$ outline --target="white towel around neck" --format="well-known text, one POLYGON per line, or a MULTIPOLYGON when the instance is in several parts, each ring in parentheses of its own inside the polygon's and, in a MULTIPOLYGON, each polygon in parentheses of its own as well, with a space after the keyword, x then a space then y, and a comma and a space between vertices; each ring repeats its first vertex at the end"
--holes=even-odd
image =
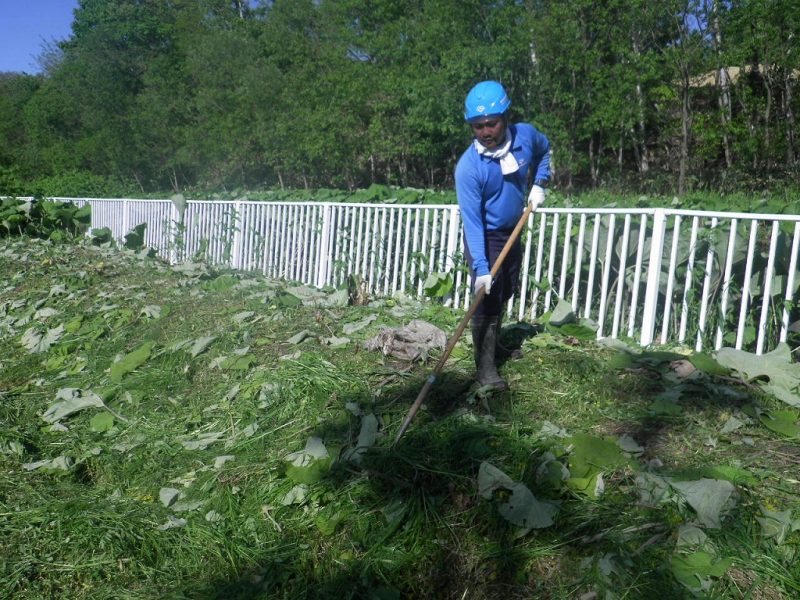
POLYGON ((479 154, 490 158, 499 160, 503 175, 511 174, 519 170, 519 165, 511 151, 512 137, 507 132, 505 138, 504 143, 494 149, 489 149, 484 146, 475 138, 474 145, 479 154))

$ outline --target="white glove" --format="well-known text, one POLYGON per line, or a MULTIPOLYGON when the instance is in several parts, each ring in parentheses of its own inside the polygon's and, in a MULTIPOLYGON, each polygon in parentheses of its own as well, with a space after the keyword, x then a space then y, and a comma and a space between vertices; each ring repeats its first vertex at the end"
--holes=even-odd
POLYGON ((487 275, 478 276, 475 280, 475 294, 479 291, 481 287, 485 287, 485 294, 488 295, 490 294, 492 279, 491 274, 485 274, 487 275))
POLYGON ((529 203, 535 211, 539 207, 544 204, 545 200, 545 189, 538 185, 533 185, 529 194, 528 199, 529 203))

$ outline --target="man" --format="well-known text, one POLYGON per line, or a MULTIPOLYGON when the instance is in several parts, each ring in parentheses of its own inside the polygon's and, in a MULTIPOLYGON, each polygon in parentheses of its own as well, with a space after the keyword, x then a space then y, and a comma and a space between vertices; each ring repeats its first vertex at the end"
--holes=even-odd
POLYGON ((528 123, 509 123, 508 112, 511 102, 503 86, 495 81, 483 81, 472 88, 465 99, 465 119, 472 129, 474 140, 458 161, 455 173, 455 186, 464 228, 465 251, 474 293, 484 286, 486 295, 471 321, 478 384, 503 390, 509 387, 497 372, 495 356, 504 305, 516 291, 522 255, 520 240, 516 240, 494 280, 490 274, 491 268, 522 215, 526 200, 536 208, 544 202, 546 185, 550 177, 550 144, 548 138, 528 123))

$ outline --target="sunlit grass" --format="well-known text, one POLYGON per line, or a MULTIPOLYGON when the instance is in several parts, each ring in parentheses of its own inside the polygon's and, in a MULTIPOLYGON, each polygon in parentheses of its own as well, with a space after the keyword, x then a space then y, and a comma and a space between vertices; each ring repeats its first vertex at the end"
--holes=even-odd
POLYGON ((696 478, 701 470, 725 466, 744 470, 753 481, 736 485, 736 504, 723 518, 723 528, 704 530, 718 557, 734 559, 724 576, 709 578, 708 598, 794 598, 800 591, 797 561, 798 533, 789 531, 780 545, 766 537, 757 519, 762 505, 800 517, 797 500, 800 446, 752 421, 728 436, 719 430, 749 402, 775 408, 777 402, 745 387, 747 397, 734 400, 700 391, 682 398, 680 414, 662 417, 650 409, 663 384, 644 370, 617 370, 606 361, 611 352, 593 342, 553 345, 531 343, 537 336, 512 340, 521 352, 501 365, 512 391, 483 397, 472 388, 471 348, 465 335, 407 434, 393 447, 394 434, 429 372, 430 365, 410 365, 359 347, 380 328, 423 317, 451 334, 461 315, 434 304, 399 303, 402 313, 381 302, 361 307, 284 306, 275 300, 276 282, 213 286, 215 273, 192 279, 158 263, 103 249, 2 239, 0 249, 0 329, 0 451, 0 597, 27 598, 674 598, 691 597, 669 569, 681 526, 694 520, 692 510, 673 501, 654 508, 641 505, 635 476, 643 471, 696 478), (604 472, 605 492, 596 499, 542 478, 541 468, 548 451, 566 465, 572 452, 569 435, 583 433, 612 440, 627 435, 644 448, 635 469, 615 468, 604 472), (498 512, 505 490, 488 501, 478 494, 478 474, 482 462, 490 462, 541 498, 560 503, 554 525, 523 534, 498 512), (322 478, 309 484, 300 505, 283 503, 297 483, 287 478, 285 457, 318 436, 334 458, 354 447, 362 426, 359 411, 376 414, 380 434, 360 462, 335 461, 322 478), (53 431, 41 417, 63 387, 96 390, 115 416, 112 429, 94 431, 91 419, 103 409, 84 409, 62 420, 65 429, 53 431), (19 342, 28 327, 51 328, 80 316, 82 326, 63 336, 46 352, 30 354, 19 342), (156 342, 150 359, 117 382, 110 380, 109 366, 146 341, 156 342), (378 318, 338 350, 318 341, 342 333, 342 325, 374 313, 378 318), (24 465, 64 456, 75 461, 69 470, 25 469, 24 465), (213 341, 197 355, 169 348, 184 341, 213 336, 213 341), (177 504, 166 506, 159 495, 164 487, 183 494, 177 504), (60 311, 39 323, 32 315, 43 306, 60 311), (148 317, 147 305, 167 309, 161 318, 148 317), (297 344, 289 340, 304 329, 311 337, 297 344), (568 437, 543 436, 546 424, 568 437), (206 447, 197 441, 218 434, 206 447))

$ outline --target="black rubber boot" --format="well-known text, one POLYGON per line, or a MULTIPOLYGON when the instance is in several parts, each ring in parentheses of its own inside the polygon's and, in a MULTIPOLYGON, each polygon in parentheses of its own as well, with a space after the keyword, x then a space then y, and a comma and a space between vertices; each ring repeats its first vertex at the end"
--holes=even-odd
POLYGON ((495 357, 502 316, 479 316, 472 318, 471 326, 476 368, 476 380, 482 386, 490 386, 498 390, 505 390, 509 388, 507 382, 501 378, 497 371, 495 357))

